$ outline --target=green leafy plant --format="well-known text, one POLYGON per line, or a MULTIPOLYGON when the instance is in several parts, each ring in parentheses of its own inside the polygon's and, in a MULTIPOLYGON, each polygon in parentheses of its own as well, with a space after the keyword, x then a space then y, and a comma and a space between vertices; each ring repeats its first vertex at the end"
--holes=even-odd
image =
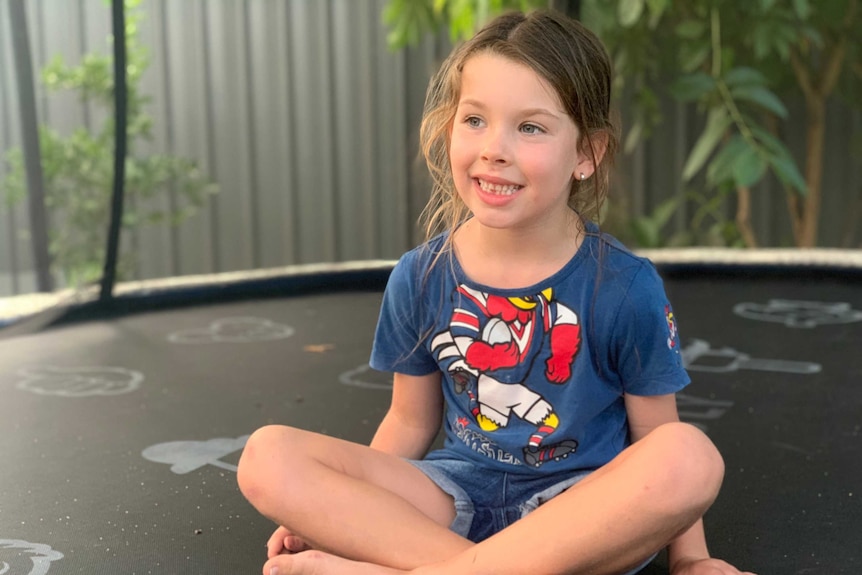
POLYGON ((862 26, 862 14, 857 0, 826 0, 816 3, 805 0, 764 0, 730 2, 715 0, 620 0, 616 5, 592 0, 585 3, 585 17, 589 17, 614 54, 618 82, 636 85, 639 93, 629 149, 662 121, 657 103, 662 85, 670 85, 670 94, 680 101, 694 104, 705 117, 704 127, 688 155, 680 178, 716 198, 733 195, 737 212, 733 223, 746 246, 759 245, 751 219, 751 197, 754 187, 770 174, 783 186, 795 246, 808 247, 816 246, 823 190, 826 103, 834 96, 847 95, 846 103, 859 108, 859 99, 851 97, 862 85, 858 72, 862 40, 856 31, 862 26), (806 130, 802 170, 787 148, 785 123, 802 121, 806 130), (785 101, 804 100, 805 118, 789 118, 785 101))
MULTIPOLYGON (((114 174, 114 81, 112 56, 87 54, 77 66, 68 66, 58 56, 42 69, 41 78, 48 93, 70 91, 78 94, 82 102, 90 104, 102 119, 99 126, 91 131, 81 127, 64 136, 44 124, 39 131, 46 209, 49 216, 49 250, 53 272, 63 277, 68 285, 77 286, 97 280, 101 276, 108 225, 114 174)), ((161 154, 146 154, 140 151, 141 144, 152 140, 153 120, 144 110, 149 99, 140 92, 140 81, 149 64, 146 50, 138 41, 140 19, 139 0, 125 0, 126 11, 127 87, 128 91, 127 122, 128 153, 125 166, 125 206, 122 223, 125 232, 148 225, 166 223, 177 225, 195 213, 216 189, 192 160, 161 154), (172 193, 174 202, 157 200, 172 193), (169 208, 159 207, 159 203, 172 203, 169 208)), ((14 205, 26 198, 23 155, 21 149, 12 149, 5 155, 9 173, 0 184, 8 203, 14 205)), ((118 266, 118 279, 129 279, 133 274, 136 258, 126 242, 118 266)))
POLYGON ((395 50, 418 42, 422 36, 430 31, 436 32, 442 27, 448 28, 450 38, 453 42, 470 37, 484 23, 494 16, 505 10, 517 9, 528 10, 546 2, 538 2, 534 0, 390 0, 383 13, 383 20, 390 30, 387 39, 388 45, 395 50))

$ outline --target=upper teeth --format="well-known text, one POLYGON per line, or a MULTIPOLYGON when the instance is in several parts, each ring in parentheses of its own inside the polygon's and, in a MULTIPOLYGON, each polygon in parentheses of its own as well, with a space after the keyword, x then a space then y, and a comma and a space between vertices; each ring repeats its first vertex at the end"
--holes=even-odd
POLYGON ((479 184, 482 190, 488 192, 503 195, 511 195, 521 187, 517 185, 503 185, 493 184, 479 179, 479 184))

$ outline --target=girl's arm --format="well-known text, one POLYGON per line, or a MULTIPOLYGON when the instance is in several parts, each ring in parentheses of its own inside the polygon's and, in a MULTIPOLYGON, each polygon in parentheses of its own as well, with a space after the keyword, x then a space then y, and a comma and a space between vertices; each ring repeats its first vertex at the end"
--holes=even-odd
POLYGON ((442 419, 443 401, 440 371, 425 376, 413 376, 395 373, 391 403, 387 413, 378 428, 370 444, 372 448, 401 457, 418 460, 424 456, 433 442, 440 428, 442 419))
MULTIPOLYGON (((664 423, 679 421, 675 394, 655 396, 641 396, 625 395, 625 402, 632 442, 639 440, 655 428, 664 423)), ((672 541, 668 547, 668 559, 670 571, 673 574, 677 566, 692 561, 704 560, 709 558, 702 521, 698 520, 692 527, 672 541)))

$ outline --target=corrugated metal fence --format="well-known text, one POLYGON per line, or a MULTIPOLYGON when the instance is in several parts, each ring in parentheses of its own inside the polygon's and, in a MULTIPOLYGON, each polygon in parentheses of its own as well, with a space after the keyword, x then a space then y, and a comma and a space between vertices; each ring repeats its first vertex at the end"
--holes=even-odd
MULTIPOLYGON (((140 40, 152 59, 141 88, 152 98, 149 111, 154 120, 155 138, 149 149, 194 159, 220 189, 200 213, 179 227, 156 226, 122 238, 139 253, 138 277, 147 278, 249 269, 303 263, 396 257, 418 240, 414 223, 428 193, 424 170, 416 159, 418 126, 427 79, 448 48, 445 41, 428 38, 421 46, 397 53, 387 50, 381 15, 386 0, 145 0, 140 40)), ((74 64, 87 52, 107 53, 111 14, 103 0, 43 0, 25 3, 35 71, 57 54, 74 64)), ((632 212, 643 213, 681 189, 676 177, 701 119, 691 110, 670 105, 663 134, 620 162, 621 182, 628 188, 632 212)), ((824 218, 841 217, 843 206, 858 194, 862 178, 849 153, 851 132, 862 133, 861 117, 837 106, 828 121, 852 128, 831 131, 847 138, 829 142, 824 218)), ((0 207, 0 296, 35 290, 25 207, 0 207)), ((20 145, 21 138, 7 0, 0 0, 0 152, 20 145)), ((36 87, 39 121, 62 133, 95 123, 105 112, 80 104, 74 95, 47 95, 41 84, 36 87)), ((772 207, 777 191, 766 189, 757 195, 757 222, 764 243, 778 243, 789 234, 772 207)), ((823 245, 838 245, 838 236, 824 229, 823 245)), ((681 212, 674 225, 685 226, 686 214, 681 212)))
MULTIPOLYGON (((154 150, 195 159, 220 189, 203 211, 178 228, 156 226, 122 239, 135 245, 139 258, 139 276, 145 278, 238 270, 300 263, 396 257, 415 241, 413 223, 424 201, 423 186, 413 180, 423 177, 415 162, 418 121, 426 82, 444 48, 431 41, 418 48, 396 53, 387 50, 381 16, 384 0, 243 0, 150 0, 143 3, 142 44, 148 47, 151 64, 141 87, 152 99, 149 110, 155 122, 154 150)), ((110 14, 103 0, 40 0, 26 5, 35 69, 59 53, 67 63, 75 63, 87 52, 106 53, 110 14)), ((25 206, 0 208, 0 294, 33 290, 25 206)), ((4 151, 21 143, 6 0, 0 0, 0 147, 4 151)), ((68 95, 48 95, 37 85, 40 121, 63 133, 92 123, 95 111, 68 95)))

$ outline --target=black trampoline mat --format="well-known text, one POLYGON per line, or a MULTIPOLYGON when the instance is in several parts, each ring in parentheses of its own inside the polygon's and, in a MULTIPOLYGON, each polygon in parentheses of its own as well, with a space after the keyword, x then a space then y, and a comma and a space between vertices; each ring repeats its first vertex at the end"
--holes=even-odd
MULTIPOLYGON (((366 367, 382 293, 378 291, 340 291, 176 308, 68 324, 0 341, 0 570, 14 575, 207 573, 216 574, 258 573, 265 558, 264 544, 274 526, 246 503, 236 487, 236 463, 247 435, 263 424, 283 423, 367 444, 388 405, 391 378, 366 367)), ((862 295, 859 278, 776 277, 772 275, 669 273, 665 275, 693 382, 678 398, 682 417, 704 429, 723 452, 728 470, 721 496, 705 518, 712 554, 760 574, 857 575, 862 571, 862 442, 862 295)), ((661 557, 646 573, 666 573, 661 557)))

